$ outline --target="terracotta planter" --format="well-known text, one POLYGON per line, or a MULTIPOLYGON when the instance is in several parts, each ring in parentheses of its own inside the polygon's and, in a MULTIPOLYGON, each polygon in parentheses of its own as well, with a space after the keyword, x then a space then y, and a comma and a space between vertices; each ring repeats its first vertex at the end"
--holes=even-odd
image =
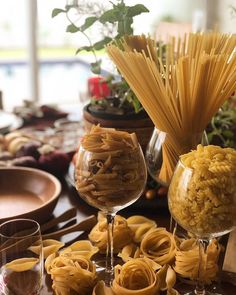
POLYGON ((136 113, 125 115, 114 115, 101 112, 94 112, 90 110, 90 103, 84 107, 83 112, 84 123, 85 127, 85 131, 90 131, 92 124, 99 124, 103 127, 114 128, 132 133, 134 131, 144 152, 152 134, 154 126, 153 123, 146 113, 142 112, 137 114, 136 113))

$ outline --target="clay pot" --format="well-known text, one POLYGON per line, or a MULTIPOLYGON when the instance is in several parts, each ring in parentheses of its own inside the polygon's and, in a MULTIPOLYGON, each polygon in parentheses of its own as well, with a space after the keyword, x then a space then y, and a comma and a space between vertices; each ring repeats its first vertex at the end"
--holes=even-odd
POLYGON ((84 107, 83 111, 83 115, 85 130, 86 132, 90 130, 92 125, 100 124, 101 127, 115 128, 119 130, 126 131, 130 133, 135 132, 142 148, 145 153, 145 151, 148 143, 152 134, 154 126, 153 122, 151 120, 145 112, 136 113, 128 114, 110 114, 103 112, 98 112, 92 111, 89 104, 84 107))

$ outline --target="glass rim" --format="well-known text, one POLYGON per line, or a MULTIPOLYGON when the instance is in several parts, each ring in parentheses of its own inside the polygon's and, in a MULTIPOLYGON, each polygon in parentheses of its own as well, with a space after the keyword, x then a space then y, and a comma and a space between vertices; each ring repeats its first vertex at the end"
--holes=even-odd
POLYGON ((182 159, 179 157, 178 164, 177 162, 176 168, 179 163, 184 169, 187 169, 193 172, 194 170, 195 172, 195 169, 187 166, 183 163, 182 159))
POLYGON ((33 236, 38 232, 40 235, 40 224, 36 221, 32 219, 22 218, 18 218, 16 219, 11 219, 4 222, 0 224, 0 237, 11 239, 20 239, 28 237, 33 236), (36 226, 36 229, 34 230, 30 233, 25 235, 15 236, 6 235, 1 233, 1 229, 4 228, 2 227, 9 223, 17 222, 21 221, 30 222, 36 226))
MULTIPOLYGON (((104 152, 99 152, 89 151, 88 149, 84 148, 82 144, 81 143, 80 141, 78 151, 76 152, 82 151, 80 150, 85 151, 91 153, 97 153, 97 154, 105 152, 110 152, 112 151, 106 150, 102 151, 104 152)), ((125 151, 131 152, 137 149, 141 149, 141 150, 144 156, 144 154, 142 150, 141 144, 138 142, 136 147, 134 149, 126 150, 125 151)), ((83 138, 82 136, 81 140, 83 138)), ((115 149, 114 151, 116 151, 115 149)))

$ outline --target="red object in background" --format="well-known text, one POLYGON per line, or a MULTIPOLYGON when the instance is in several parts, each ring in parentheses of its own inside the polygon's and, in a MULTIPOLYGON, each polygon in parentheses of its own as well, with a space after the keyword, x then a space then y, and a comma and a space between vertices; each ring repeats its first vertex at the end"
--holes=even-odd
POLYGON ((92 77, 88 78, 88 91, 90 96, 96 99, 102 99, 105 97, 109 96, 111 92, 109 87, 103 77, 99 76, 95 76, 97 77, 92 77))

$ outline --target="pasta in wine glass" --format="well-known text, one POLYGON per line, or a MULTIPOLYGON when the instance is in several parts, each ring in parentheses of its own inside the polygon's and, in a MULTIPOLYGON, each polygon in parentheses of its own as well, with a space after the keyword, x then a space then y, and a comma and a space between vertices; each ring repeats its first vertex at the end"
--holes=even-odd
POLYGON ((223 148, 211 145, 205 147, 198 145, 197 149, 187 154, 181 156, 176 168, 169 188, 168 197, 169 210, 174 219, 186 230, 198 237, 200 258, 198 271, 199 275, 198 282, 195 291, 187 294, 203 295, 204 294, 212 294, 205 291, 204 285, 200 277, 201 270, 203 266, 203 255, 209 240, 210 239, 223 235, 233 230, 236 226, 236 151, 231 148, 223 148))
POLYGON ((139 145, 135 134, 131 134, 113 129, 102 128, 99 126, 94 126, 89 133, 82 138, 81 144, 77 156, 75 168, 75 180, 76 188, 82 198, 92 206, 101 210, 106 214, 108 228, 106 268, 107 278, 107 285, 111 284, 113 276, 113 229, 114 219, 116 212, 123 208, 128 206, 137 200, 143 191, 146 183, 147 174, 144 157, 141 149, 139 145))

